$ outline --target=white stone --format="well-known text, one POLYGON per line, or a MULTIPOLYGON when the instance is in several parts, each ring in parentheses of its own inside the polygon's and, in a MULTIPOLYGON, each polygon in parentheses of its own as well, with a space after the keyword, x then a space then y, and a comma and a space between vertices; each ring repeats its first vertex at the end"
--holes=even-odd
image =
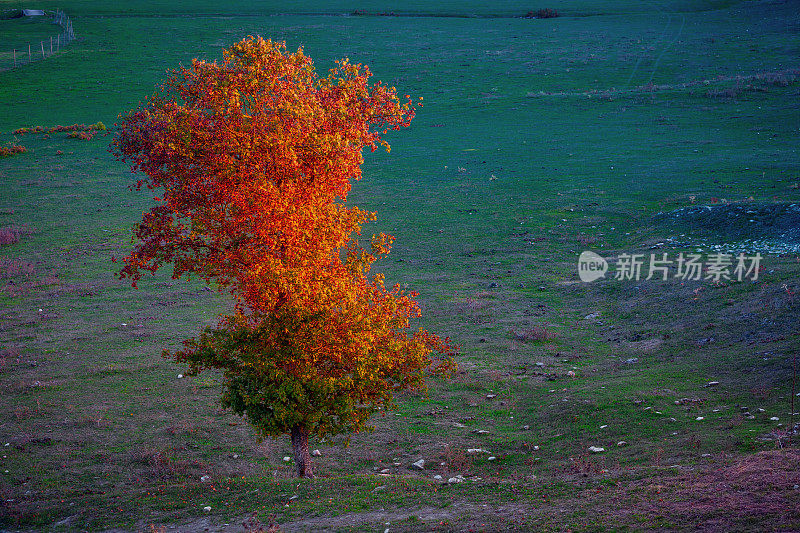
POLYGON ((491 456, 486 459, 489 461, 495 461, 496 459, 496 457, 495 456, 491 456))
POLYGON ((434 475, 433 478, 434 479, 438 481, 442 480, 443 479, 442 476, 437 474, 438 475, 434 475))
POLYGON ((211 477, 208 475, 203 475, 200 479, 201 482, 207 482, 211 480, 211 477))
POLYGON ((704 420, 704 417, 701 416, 697 416, 695 420, 699 421, 704 420))
POLYGON ((420 470, 423 470, 425 465, 425 460, 423 459, 421 459, 411 464, 413 467, 420 470))
POLYGON ((470 448, 472 449, 467 449, 467 453, 470 454, 477 454, 488 453, 488 451, 484 449, 480 448, 470 448))
POLYGON ((463 478, 456 477, 452 477, 448 479, 448 483, 459 483, 463 482, 463 478))
POLYGON ((178 374, 177 377, 179 379, 181 379, 185 376, 182 374, 178 374))
POLYGON ((492 399, 496 397, 496 394, 487 394, 486 397, 486 399, 492 399))
POLYGON ((283 459, 284 462, 289 462, 293 459, 289 456, 284 456, 283 459))
POLYGON ((779 417, 774 416, 769 419, 772 421, 779 421, 779 417))
POLYGON ((319 449, 316 449, 311 452, 311 453, 312 456, 319 457, 323 455, 319 449))
POLYGON ((605 449, 601 447, 593 446, 591 446, 587 449, 592 453, 600 453, 605 451, 605 449))
POLYGON ((627 442, 623 440, 621 442, 620 440, 617 444, 618 447, 622 447, 627 445, 627 442))
POLYGON ((209 512, 213 509, 209 506, 206 506, 202 509, 206 512, 209 512))

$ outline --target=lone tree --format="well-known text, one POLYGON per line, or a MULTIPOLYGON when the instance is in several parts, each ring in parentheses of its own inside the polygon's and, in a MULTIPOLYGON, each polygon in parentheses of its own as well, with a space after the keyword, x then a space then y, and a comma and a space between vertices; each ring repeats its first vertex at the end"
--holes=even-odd
POLYGON ((172 264, 172 278, 195 275, 234 297, 236 309, 173 355, 178 362, 188 363, 190 376, 209 368, 223 371, 222 404, 248 419, 262 437, 290 433, 299 477, 313 477, 307 439, 367 429, 367 419, 374 411, 391 407, 394 391, 424 386, 425 371, 443 372, 452 368, 449 343, 421 329, 412 331, 408 320, 421 314, 412 293, 385 287, 381 274, 369 274, 373 261, 389 252, 392 236, 373 235, 366 249, 358 243, 362 225, 376 216, 346 203, 352 179, 360 179, 363 148, 390 147, 382 137, 389 130, 408 126, 415 113, 410 96, 401 104, 394 87, 369 83, 369 68, 341 59, 326 77, 319 77, 302 49, 290 54, 283 43, 248 37, 225 51, 222 64, 194 60, 191 67, 175 70, 147 103, 122 118, 111 152, 144 176, 133 187, 164 190, 157 203, 135 227, 134 246, 119 274, 136 284, 143 274, 172 264))

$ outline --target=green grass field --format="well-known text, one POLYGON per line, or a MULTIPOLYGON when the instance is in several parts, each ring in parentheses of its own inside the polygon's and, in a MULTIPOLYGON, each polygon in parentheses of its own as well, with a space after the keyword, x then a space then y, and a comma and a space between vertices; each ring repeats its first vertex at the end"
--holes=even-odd
MULTIPOLYGON (((0 530, 241 531, 276 525, 283 530, 384 531, 584 531, 661 529, 800 530, 800 477, 795 422, 800 422, 794 360, 800 348, 800 236, 796 205, 800 202, 800 3, 795 0, 552 1, 549 5, 474 2, 256 3, 67 0, 32 3, 0 0, 0 8, 61 8, 71 17, 78 40, 48 59, 0 73, 0 145, 21 144, 28 150, 0 161, 0 530), (129 250, 131 229, 153 196, 128 190, 134 176, 107 152, 116 118, 148 97, 167 71, 196 57, 211 60, 242 37, 257 34, 303 48, 323 73, 341 56, 369 65, 376 78, 425 101, 411 128, 389 137, 393 152, 367 154, 363 180, 353 188, 352 202, 379 215, 370 229, 396 235, 394 250, 379 266, 389 280, 419 291, 424 327, 459 343, 459 371, 451 380, 432 380, 427 395, 402 395, 396 411, 374 419, 375 432, 313 444, 318 480, 294 480, 288 437, 259 443, 245 422, 218 407, 219 379, 212 374, 179 379, 182 369, 159 355, 214 322, 232 303, 203 286, 158 275, 135 289, 115 278, 113 259, 129 250), (622 254, 713 254, 716 245, 763 255, 757 281, 578 279, 578 255, 590 249, 612 262, 622 254), (64 134, 13 134, 20 127, 98 123, 110 127, 87 141, 64 134), (672 213, 698 206, 714 214, 713 223, 672 213), (523 18, 542 6, 559 10, 557 19, 523 18), (427 460, 424 472, 409 468, 419 458, 427 460)), ((0 19, 0 53, 17 46, 42 28, 0 19)))

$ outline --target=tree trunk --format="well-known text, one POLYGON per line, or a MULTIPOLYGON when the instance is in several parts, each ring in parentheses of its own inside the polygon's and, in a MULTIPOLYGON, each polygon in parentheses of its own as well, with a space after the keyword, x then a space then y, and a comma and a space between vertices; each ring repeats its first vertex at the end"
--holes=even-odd
POLYGON ((315 478, 311 466, 311 458, 309 450, 308 433, 307 429, 301 425, 295 425, 291 431, 291 439, 297 470, 298 477, 305 478, 315 478))

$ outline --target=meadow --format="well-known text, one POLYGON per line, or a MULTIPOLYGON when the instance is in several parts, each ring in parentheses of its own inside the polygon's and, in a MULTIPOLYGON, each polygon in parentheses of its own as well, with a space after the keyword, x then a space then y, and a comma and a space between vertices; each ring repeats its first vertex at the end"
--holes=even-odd
MULTIPOLYGON (((64 9, 79 39, 48 59, 0 73, 0 146, 23 145, 27 151, 0 160, 0 531, 242 531, 276 530, 389 531, 765 530, 800 530, 797 353, 800 349, 800 158, 800 3, 795 0, 554 0, 545 6, 518 2, 297 2, 132 1, 122 4, 81 0, 0 1, 0 9, 64 9), (349 199, 379 218, 364 230, 395 235, 394 251, 378 265, 389 281, 416 289, 424 313, 419 325, 457 342, 459 371, 450 379, 432 379, 426 394, 402 394, 395 411, 374 418, 375 431, 312 444, 317 480, 294 479, 289 437, 259 442, 246 422, 219 407, 220 379, 211 373, 180 379, 183 369, 160 355, 212 324, 232 303, 200 283, 170 280, 168 273, 145 279, 136 290, 116 278, 113 259, 130 249, 131 229, 152 202, 152 194, 128 190, 135 177, 107 151, 117 118, 147 98, 168 70, 195 59, 220 59, 221 50, 249 34, 302 46, 322 74, 341 56, 369 65, 375 77, 425 102, 410 127, 387 137, 393 151, 365 154, 364 175, 349 199), (579 279, 578 255, 588 249, 613 262, 625 254, 762 253, 758 278, 741 280, 579 279), (13 133, 22 127, 100 123, 108 127, 83 140, 64 133, 13 133), (561 16, 540 20, 525 15, 546 6, 561 16), (422 457, 425 470, 410 467, 422 457)), ((0 54, 44 30, 18 19, 0 20, 0 54)))

